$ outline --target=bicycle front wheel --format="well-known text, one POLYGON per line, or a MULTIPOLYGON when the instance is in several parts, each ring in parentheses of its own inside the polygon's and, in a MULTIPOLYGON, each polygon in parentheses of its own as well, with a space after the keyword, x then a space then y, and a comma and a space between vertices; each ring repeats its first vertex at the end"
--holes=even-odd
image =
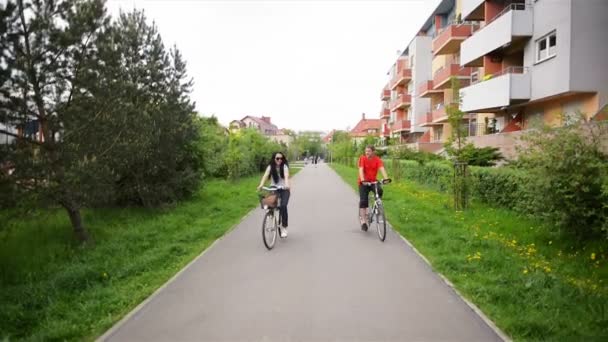
POLYGON ((262 228, 262 232, 263 242, 266 248, 269 250, 273 248, 275 244, 277 236, 277 227, 276 222, 274 218, 274 214, 272 211, 268 211, 264 217, 263 222, 262 228))
POLYGON ((379 239, 384 242, 386 238, 386 220, 383 205, 378 203, 375 213, 376 214, 375 221, 377 229, 379 239))

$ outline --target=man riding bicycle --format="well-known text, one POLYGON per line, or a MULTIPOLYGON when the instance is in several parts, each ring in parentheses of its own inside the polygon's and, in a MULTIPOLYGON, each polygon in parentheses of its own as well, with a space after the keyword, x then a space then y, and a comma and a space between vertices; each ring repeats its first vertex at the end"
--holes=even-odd
MULTIPOLYGON (((375 155, 375 147, 369 144, 365 149, 365 155, 361 156, 358 161, 359 173, 358 181, 360 198, 359 207, 359 216, 362 230, 367 232, 368 226, 367 222, 369 202, 368 198, 371 191, 374 191, 374 186, 362 184, 365 182, 373 182, 377 181, 377 174, 379 170, 385 179, 388 179, 388 177, 382 161, 379 157, 375 155)), ((383 191, 379 183, 378 186, 378 195, 382 198, 383 191)))

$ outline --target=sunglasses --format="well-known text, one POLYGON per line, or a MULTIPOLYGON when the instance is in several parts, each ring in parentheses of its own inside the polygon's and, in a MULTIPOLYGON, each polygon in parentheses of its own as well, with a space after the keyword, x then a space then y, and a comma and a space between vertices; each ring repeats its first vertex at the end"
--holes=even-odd
POLYGON ((276 157, 275 159, 276 161, 283 160, 283 158, 281 157, 276 157))

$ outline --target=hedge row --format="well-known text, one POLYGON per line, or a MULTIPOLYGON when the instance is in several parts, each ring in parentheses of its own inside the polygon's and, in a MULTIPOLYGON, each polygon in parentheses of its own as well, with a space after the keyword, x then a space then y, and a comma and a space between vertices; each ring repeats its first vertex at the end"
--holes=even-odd
MULTIPOLYGON (((534 200, 531 195, 535 187, 533 178, 523 171, 509 168, 492 168, 469 166, 468 191, 473 199, 496 206, 512 209, 525 213, 533 213, 533 207, 529 202, 534 200)), ((452 165, 444 161, 435 161, 422 164, 415 161, 408 160, 386 159, 384 163, 389 175, 396 180, 407 179, 436 188, 441 191, 448 191, 451 187, 454 175, 454 170, 452 165)), ((340 162, 347 165, 357 167, 357 159, 351 160, 341 160, 340 162)))

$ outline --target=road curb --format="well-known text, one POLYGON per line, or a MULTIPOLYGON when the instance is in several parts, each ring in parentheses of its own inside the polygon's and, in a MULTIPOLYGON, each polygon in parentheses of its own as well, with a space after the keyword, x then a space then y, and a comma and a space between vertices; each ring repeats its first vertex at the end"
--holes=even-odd
POLYGON ((106 341, 122 328, 125 323, 137 314, 163 290, 176 280, 179 276, 190 268, 194 263, 200 259, 218 243, 225 238, 250 216, 256 212, 257 208, 254 208, 244 216, 234 225, 225 232, 222 236, 217 239, 197 256, 187 264, 156 290, 152 294, 139 304, 119 321, 116 323, 107 331, 101 336, 95 340, 96 342, 106 341))
POLYGON ((397 235, 420 257, 431 269, 435 274, 439 276, 442 281, 449 287, 450 287, 455 294, 474 312, 495 332, 503 341, 508 342, 512 341, 495 323, 484 314, 482 310, 463 296, 456 288, 453 283, 442 274, 436 271, 428 259, 414 247, 414 245, 410 242, 397 231, 393 227, 387 220, 387 223, 393 232, 397 235))

